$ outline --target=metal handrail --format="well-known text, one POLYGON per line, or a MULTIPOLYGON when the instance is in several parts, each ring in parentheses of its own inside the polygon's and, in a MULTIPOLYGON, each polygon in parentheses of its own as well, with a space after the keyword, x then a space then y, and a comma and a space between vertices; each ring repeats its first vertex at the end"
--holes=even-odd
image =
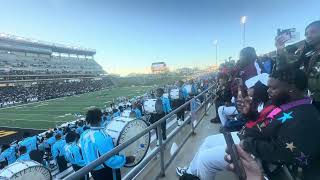
MULTIPOLYGON (((113 156, 118 154, 121 151, 152 130, 156 128, 158 132, 159 138, 158 136, 159 142, 159 148, 154 149, 151 154, 154 155, 161 151, 163 152, 162 140, 161 133, 159 133, 160 129, 160 124, 184 108, 188 105, 195 99, 199 98, 200 97, 215 87, 213 86, 215 85, 211 86, 206 90, 202 92, 198 95, 185 103, 162 118, 156 122, 152 124, 147 128, 142 131, 135 136, 124 142, 124 143, 120 144, 113 149, 107 153, 103 155, 89 164, 83 167, 79 170, 67 176, 64 180, 71 180, 78 179, 84 176, 98 166, 102 164, 106 161, 113 156)), ((147 163, 140 162, 140 164, 138 165, 129 172, 131 178, 135 174, 140 170, 137 166, 141 166, 146 164, 147 163)), ((161 154, 161 172, 162 172, 160 176, 164 176, 164 168, 165 170, 163 159, 163 154, 161 154)), ((180 131, 183 127, 182 125, 176 133, 180 131)), ((168 140, 163 144, 165 144, 169 141, 170 137, 168 137, 168 140)), ((206 100, 202 105, 206 105, 206 100)), ((205 110, 206 112, 206 108, 205 106, 205 110)))

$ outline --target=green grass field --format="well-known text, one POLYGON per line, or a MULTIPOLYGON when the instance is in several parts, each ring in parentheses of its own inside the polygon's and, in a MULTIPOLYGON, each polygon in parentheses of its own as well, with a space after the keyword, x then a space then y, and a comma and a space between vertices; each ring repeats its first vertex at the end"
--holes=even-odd
POLYGON ((62 124, 64 122, 71 121, 77 118, 72 114, 78 112, 84 114, 91 106, 99 107, 103 107, 110 104, 115 97, 125 96, 130 97, 144 94, 148 90, 152 88, 151 86, 140 86, 138 87, 123 87, 89 93, 76 96, 68 97, 46 101, 23 105, 19 106, 0 109, 0 126, 16 127, 25 128, 45 129, 54 127, 58 124, 62 124))

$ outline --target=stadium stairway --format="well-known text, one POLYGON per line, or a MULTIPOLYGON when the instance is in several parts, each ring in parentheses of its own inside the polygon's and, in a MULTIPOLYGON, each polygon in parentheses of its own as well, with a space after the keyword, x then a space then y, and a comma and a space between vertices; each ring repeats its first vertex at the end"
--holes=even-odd
MULTIPOLYGON (((214 106, 210 106, 212 107, 208 110, 208 115, 204 117, 200 123, 195 130, 195 135, 190 137, 175 158, 167 169, 166 172, 165 177, 159 179, 170 180, 178 180, 179 178, 176 173, 176 167, 183 167, 189 164, 196 153, 198 149, 204 140, 207 136, 219 133, 220 124, 212 124, 209 120, 215 117, 215 110, 214 106)), ((150 180, 154 179, 158 174, 160 170, 160 159, 158 155, 136 176, 135 180, 150 180)), ((176 137, 173 138, 165 148, 165 161, 166 163, 174 150, 174 143, 179 144, 185 136, 190 130, 190 128, 185 128, 182 132, 178 133, 176 137)), ((217 174, 216 180, 237 180, 233 173, 226 171, 222 171, 217 174)))

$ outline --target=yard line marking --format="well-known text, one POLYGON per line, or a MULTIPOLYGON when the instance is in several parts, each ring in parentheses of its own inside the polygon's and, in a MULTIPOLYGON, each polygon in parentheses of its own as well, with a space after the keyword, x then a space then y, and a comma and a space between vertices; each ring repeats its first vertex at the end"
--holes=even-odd
POLYGON ((12 115, 10 114, 15 115, 25 115, 30 116, 28 115, 33 116, 39 116, 37 115, 41 116, 39 115, 44 116, 55 116, 57 115, 48 114, 34 113, 18 113, 14 112, 10 113, 1 113, 0 111, 0 115, 12 115))
POLYGON ((41 120, 37 120, 23 119, 22 118, 16 119, 13 120, 4 118, 0 118, 1 120, 14 121, 21 121, 36 122, 69 122, 67 121, 55 121, 41 120))
POLYGON ((12 129, 16 128, 14 129, 28 130, 34 130, 45 131, 48 129, 44 129, 30 128, 17 127, 13 126, 0 126, 0 128, 5 128, 12 129))
POLYGON ((55 117, 53 118, 63 118, 67 116, 72 116, 72 114, 70 113, 66 113, 68 114, 62 115, 55 117))
POLYGON ((97 107, 95 106, 91 106, 83 108, 83 110, 87 110, 97 107))
POLYGON ((49 104, 47 103, 43 103, 35 106, 33 107, 38 107, 47 106, 49 104))

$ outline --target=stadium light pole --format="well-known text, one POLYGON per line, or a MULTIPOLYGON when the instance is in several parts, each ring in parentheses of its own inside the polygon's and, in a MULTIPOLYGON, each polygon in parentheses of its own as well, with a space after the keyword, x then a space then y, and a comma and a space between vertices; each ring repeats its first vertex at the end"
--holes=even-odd
POLYGON ((218 40, 216 40, 214 41, 215 49, 215 54, 216 62, 216 66, 218 66, 218 55, 217 57, 218 51, 218 40))
POLYGON ((247 17, 246 16, 242 16, 241 19, 241 23, 243 26, 243 34, 242 35, 243 47, 245 47, 245 41, 246 29, 245 24, 246 26, 246 21, 247 17))

